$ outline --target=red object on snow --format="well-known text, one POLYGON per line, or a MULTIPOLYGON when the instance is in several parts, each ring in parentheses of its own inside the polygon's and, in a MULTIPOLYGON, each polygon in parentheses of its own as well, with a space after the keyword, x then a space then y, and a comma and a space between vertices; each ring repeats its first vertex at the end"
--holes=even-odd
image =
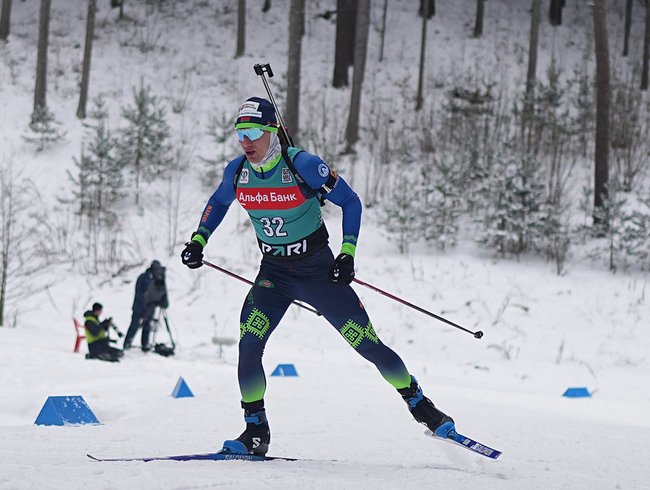
POLYGON ((74 351, 75 353, 79 352, 79 349, 82 341, 86 339, 85 334, 85 329, 84 325, 78 322, 76 318, 73 318, 74 325, 76 336, 74 351))

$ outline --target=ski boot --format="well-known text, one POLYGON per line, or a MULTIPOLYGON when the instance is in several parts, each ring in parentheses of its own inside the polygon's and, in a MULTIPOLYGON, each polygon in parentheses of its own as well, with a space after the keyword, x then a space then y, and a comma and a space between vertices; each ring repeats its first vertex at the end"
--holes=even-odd
POLYGON ((416 421, 426 426, 435 436, 443 438, 449 437, 449 433, 455 429, 454 421, 452 418, 436 408, 434 404, 424 395, 416 379, 411 375, 411 383, 409 387, 397 390, 407 404, 410 412, 416 421))
POLYGON ((228 440, 224 442, 222 452, 228 452, 238 454, 251 454, 263 456, 268 452, 270 441, 270 430, 264 407, 264 399, 255 402, 247 403, 242 401, 241 405, 244 410, 244 417, 246 424, 246 430, 235 440, 228 440))

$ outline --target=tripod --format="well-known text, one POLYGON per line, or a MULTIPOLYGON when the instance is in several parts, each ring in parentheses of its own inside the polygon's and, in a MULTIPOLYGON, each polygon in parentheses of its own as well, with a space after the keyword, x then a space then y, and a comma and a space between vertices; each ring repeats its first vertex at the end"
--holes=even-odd
POLYGON ((153 333, 152 342, 154 346, 154 351, 159 354, 166 357, 174 354, 176 346, 171 331, 167 315, 165 308, 157 306, 154 311, 154 315, 151 321, 151 326, 153 333), (159 329, 161 316, 162 317, 171 342, 171 347, 163 343, 156 343, 156 336, 159 329))

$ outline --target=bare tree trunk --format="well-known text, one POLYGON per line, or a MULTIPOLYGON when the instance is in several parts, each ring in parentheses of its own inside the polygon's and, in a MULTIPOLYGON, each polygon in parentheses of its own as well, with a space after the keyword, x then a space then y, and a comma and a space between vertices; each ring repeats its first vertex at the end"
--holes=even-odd
POLYGON ((428 12, 429 4, 425 0, 423 7, 422 23, 421 40, 421 45, 419 65, 418 85, 415 110, 418 111, 422 108, 423 100, 423 80, 425 55, 427 28, 427 24, 429 17, 428 12))
POLYGON ((0 259, 0 320, 0 327, 4 326, 4 314, 6 298, 6 294, 8 273, 8 257, 3 253, 0 259))
POLYGON ((633 0, 626 0, 625 26, 624 29, 624 44, 622 56, 626 57, 629 53, 629 39, 631 27, 631 22, 633 10, 633 0))
POLYGON ((0 243, 0 328, 4 323, 4 319, 8 278, 10 254, 10 250, 15 244, 13 243, 15 223, 14 201, 13 196, 14 188, 12 178, 11 167, 5 169, 4 164, 0 170, 0 225, 2 225, 0 243))
POLYGON ((382 17, 381 38, 380 45, 379 62, 381 63, 383 60, 385 40, 386 25, 388 0, 384 0, 383 10, 382 17))
POLYGON ((650 48, 650 0, 646 0, 646 11, 645 34, 644 39, 643 62, 642 72, 641 89, 644 91, 648 89, 649 68, 650 48))
MULTIPOLYGON (((541 0, 532 0, 531 23, 530 31, 529 54, 525 93, 522 127, 524 133, 525 133, 532 119, 534 111, 534 103, 536 79, 536 72, 539 37, 539 32, 541 12, 541 0)), ((530 148, 530 141, 528 141, 527 147, 530 148)))
POLYGON ((119 15, 118 17, 121 21, 124 17, 124 11, 123 11, 125 0, 111 0, 111 5, 110 3, 111 8, 118 8, 119 6, 119 15))
POLYGON ((475 24, 474 30, 473 37, 477 38, 482 36, 483 32, 484 12, 485 0, 477 0, 477 6, 475 24))
POLYGON ((420 4, 418 12, 418 15, 422 17, 426 15, 429 19, 436 15, 436 7, 435 0, 420 0, 420 4))
POLYGON ((49 27, 51 4, 51 0, 41 0, 39 23, 39 31, 35 87, 34 102, 34 112, 38 108, 42 108, 46 107, 46 100, 47 82, 46 78, 47 72, 47 57, 49 38, 49 27))
POLYGON ((565 4, 565 0, 550 0, 549 12, 549 16, 550 22, 552 26, 558 26, 562 24, 562 10, 565 4))
POLYGON ((126 0, 117 0, 118 2, 119 10, 119 14, 118 19, 122 20, 124 17, 124 2, 125 4, 126 0))
POLYGON ((85 45, 84 54, 81 83, 80 88, 80 96, 78 108, 76 114, 78 118, 83 119, 86 117, 86 107, 88 94, 91 58, 92 52, 95 24, 96 0, 88 0, 88 7, 86 31, 85 45))
POLYGON ((136 157, 134 162, 135 174, 135 204, 139 206, 140 188, 141 164, 144 142, 144 136, 140 128, 137 140, 136 157))
POLYGON ((7 41, 10 31, 10 18, 11 14, 12 0, 3 0, 2 5, 2 10, 0 18, 0 40, 7 41))
POLYGON ((596 212, 603 209, 608 196, 609 165, 608 165, 610 133, 609 129, 611 96, 610 77, 610 69, 605 0, 594 0, 594 9, 593 13, 596 65, 596 115, 594 201, 594 226, 599 225, 605 229, 609 226, 604 220, 602 213, 596 212))
POLYGON ((348 86, 348 68, 354 64, 354 52, 357 12, 354 0, 337 0, 337 10, 335 52, 335 58, 333 80, 333 87, 337 88, 345 86, 348 86))
POLYGON ((236 58, 243 56, 245 49, 246 13, 246 0, 238 0, 238 13, 237 36, 237 41, 235 57, 236 58))
POLYGON ((305 0, 291 0, 289 20, 289 38, 287 80, 287 94, 285 114, 285 121, 294 139, 298 136, 299 131, 300 79, 302 38, 304 34, 305 8, 305 0))
POLYGON ((366 58, 370 19, 370 0, 358 0, 357 5, 356 39, 355 43, 353 80, 351 94, 351 100, 346 132, 346 140, 347 144, 346 151, 353 152, 353 145, 359 140, 359 116, 361 101, 361 97, 366 58))

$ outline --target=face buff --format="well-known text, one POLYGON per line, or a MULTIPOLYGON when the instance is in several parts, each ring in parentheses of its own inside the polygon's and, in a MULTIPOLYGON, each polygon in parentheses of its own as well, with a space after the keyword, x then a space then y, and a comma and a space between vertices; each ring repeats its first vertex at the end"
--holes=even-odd
POLYGON ((254 170, 259 171, 266 164, 273 159, 277 157, 281 152, 281 147, 277 133, 270 133, 270 138, 269 147, 264 157, 260 162, 256 163, 250 162, 254 170))

